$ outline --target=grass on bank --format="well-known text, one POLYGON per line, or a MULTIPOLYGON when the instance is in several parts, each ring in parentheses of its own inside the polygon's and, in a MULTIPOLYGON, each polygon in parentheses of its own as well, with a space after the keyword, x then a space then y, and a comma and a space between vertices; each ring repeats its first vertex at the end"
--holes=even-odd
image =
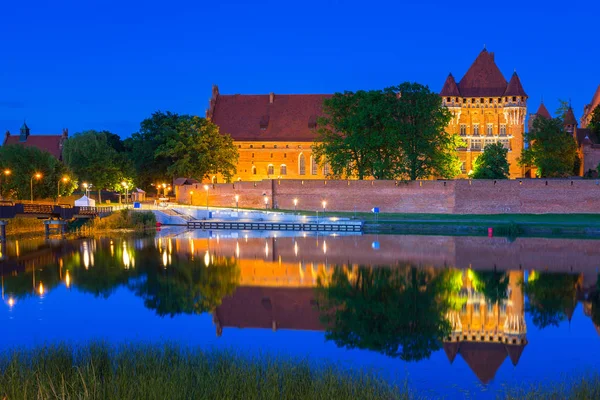
POLYGON ((78 232, 84 231, 87 233, 92 233, 100 231, 119 230, 130 230, 141 231, 153 228, 156 226, 156 218, 155 213, 143 211, 135 211, 125 209, 114 212, 109 216, 102 218, 96 218, 87 222, 75 230, 78 232))
POLYGON ((32 350, 17 350, 0 354, 0 399, 134 399, 338 399, 412 399, 405 390, 392 386, 373 375, 346 372, 331 366, 316 369, 307 362, 271 357, 244 357, 228 352, 191 350, 171 345, 158 346, 144 345, 131 345, 117 348, 102 344, 93 344, 81 347, 59 345, 39 348, 32 350))

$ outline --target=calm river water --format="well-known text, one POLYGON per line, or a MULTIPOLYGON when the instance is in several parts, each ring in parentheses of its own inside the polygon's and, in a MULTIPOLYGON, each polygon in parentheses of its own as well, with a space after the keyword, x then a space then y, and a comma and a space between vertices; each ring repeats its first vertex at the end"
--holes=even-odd
POLYGON ((387 379, 402 384, 406 379, 415 390, 430 397, 471 398, 491 397, 506 386, 546 383, 600 369, 600 294, 598 279, 600 263, 600 240, 521 238, 511 241, 504 238, 424 236, 275 236, 271 233, 179 231, 164 230, 151 237, 105 237, 81 240, 10 240, 1 250, 2 300, 0 306, 1 350, 58 341, 76 343, 99 339, 115 343, 138 341, 151 342, 170 341, 188 345, 231 349, 248 354, 275 354, 336 363, 346 368, 373 370, 387 379))

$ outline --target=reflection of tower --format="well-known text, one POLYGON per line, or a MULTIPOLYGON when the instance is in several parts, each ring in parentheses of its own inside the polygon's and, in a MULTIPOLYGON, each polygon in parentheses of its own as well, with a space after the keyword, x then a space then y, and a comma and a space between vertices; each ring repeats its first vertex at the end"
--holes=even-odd
POLYGON ((508 355, 512 362, 516 366, 527 342, 526 335, 526 326, 524 318, 524 299, 521 283, 523 279, 523 271, 509 271, 508 276, 508 283, 507 298, 495 304, 490 303, 482 294, 476 291, 472 284, 471 273, 463 274, 463 287, 460 293, 460 297, 465 303, 460 311, 452 311, 446 315, 451 325, 451 332, 444 342, 444 349, 449 360, 453 362, 457 354, 460 354, 482 383, 486 384, 491 381, 508 355))

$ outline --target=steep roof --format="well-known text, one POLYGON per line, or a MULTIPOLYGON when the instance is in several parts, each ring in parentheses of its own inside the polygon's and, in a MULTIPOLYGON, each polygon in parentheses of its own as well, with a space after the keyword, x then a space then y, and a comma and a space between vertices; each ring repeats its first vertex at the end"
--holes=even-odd
POLYGON ((543 102, 542 102, 539 107, 536 113, 536 115, 544 117, 548 119, 552 119, 551 115, 545 106, 543 102))
POLYGON ((441 96, 446 97, 450 96, 453 97, 460 97, 461 95, 455 80, 451 72, 448 76, 440 93, 441 96))
POLYGON ((309 128, 309 122, 317 116, 322 115, 322 105, 324 100, 333 96, 324 94, 292 95, 217 95, 212 117, 212 121, 219 126, 221 133, 229 134, 236 141, 314 141, 317 130, 309 128))
POLYGON ((465 342, 460 345, 459 353, 471 369, 482 383, 486 384, 491 381, 506 358, 508 354, 504 344, 501 343, 465 342))
POLYGON ((515 367, 518 363, 525 347, 525 345, 517 345, 507 344, 506 347, 509 356, 514 367, 515 367))
POLYGON ((28 147, 34 147, 52 154, 56 159, 61 159, 62 153, 62 143, 65 136, 59 135, 29 135, 25 141, 20 141, 20 135, 10 135, 5 138, 4 145, 19 144, 28 147))
POLYGON ((489 53, 484 49, 478 56, 473 63, 458 85, 458 89, 463 97, 499 97, 503 96, 507 88, 507 82, 495 62, 493 53, 489 53))
POLYGON ((586 139, 586 138, 593 144, 599 144, 600 142, 600 138, 593 132, 589 129, 585 128, 577 128, 576 131, 576 138, 579 145, 581 145, 586 139))
POLYGON ((223 298, 222 304, 217 307, 214 315, 221 327, 254 328, 304 330, 322 331, 324 328, 319 319, 320 314, 313 304, 314 300, 314 288, 289 288, 267 287, 238 287, 232 296, 223 298))
POLYGON ((447 356, 447 357, 451 364, 452 364, 455 359, 460 347, 460 342, 444 342, 443 344, 443 348, 447 356))
POLYGON ((504 96, 527 96, 523 88, 519 78, 516 72, 517 71, 515 71, 512 76, 505 91, 504 96))
POLYGON ((573 112, 572 107, 569 107, 569 108, 565 114, 564 117, 564 121, 563 121, 565 125, 577 125, 577 122, 573 112))

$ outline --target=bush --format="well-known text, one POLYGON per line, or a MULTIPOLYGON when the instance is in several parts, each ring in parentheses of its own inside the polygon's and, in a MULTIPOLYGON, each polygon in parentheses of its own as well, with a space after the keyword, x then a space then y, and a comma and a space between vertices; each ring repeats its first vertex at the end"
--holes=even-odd
POLYGON ((145 211, 134 211, 125 209, 115 212, 106 218, 97 218, 91 221, 87 226, 87 228, 97 231, 104 230, 116 230, 120 229, 135 230, 144 230, 154 227, 156 223, 156 218, 154 213, 145 211))

